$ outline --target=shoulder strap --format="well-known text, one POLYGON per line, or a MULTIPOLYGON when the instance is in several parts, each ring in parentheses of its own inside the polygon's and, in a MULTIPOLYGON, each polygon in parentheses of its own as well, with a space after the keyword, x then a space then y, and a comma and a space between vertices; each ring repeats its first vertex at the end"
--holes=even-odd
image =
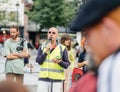
POLYGON ((20 46, 24 46, 24 44, 25 40, 22 38, 20 38, 20 46))
POLYGON ((59 45, 60 51, 61 58, 63 56, 62 45, 59 45))

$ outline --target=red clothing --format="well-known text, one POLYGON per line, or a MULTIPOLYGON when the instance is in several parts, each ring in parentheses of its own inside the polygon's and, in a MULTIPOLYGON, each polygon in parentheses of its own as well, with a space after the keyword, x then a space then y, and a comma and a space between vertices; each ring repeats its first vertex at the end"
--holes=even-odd
POLYGON ((73 70, 72 75, 72 83, 79 79, 82 75, 83 77, 83 71, 80 69, 75 67, 73 70), (80 77, 76 79, 75 76, 77 74, 81 75, 79 76, 80 77))
POLYGON ((75 83, 74 83, 70 89, 70 91, 68 92, 96 92, 97 81, 97 77, 91 72, 86 73, 83 77, 82 77, 75 83))

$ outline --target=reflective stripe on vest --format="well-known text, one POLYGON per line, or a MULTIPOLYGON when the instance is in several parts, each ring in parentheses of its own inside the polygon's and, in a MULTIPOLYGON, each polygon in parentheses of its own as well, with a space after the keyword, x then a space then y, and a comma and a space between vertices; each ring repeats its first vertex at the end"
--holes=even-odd
POLYGON ((43 62, 51 62, 52 64, 52 60, 49 60, 47 59, 43 62))
POLYGON ((41 68, 40 71, 47 71, 52 72, 63 73, 65 71, 63 70, 59 70, 46 68, 41 68))

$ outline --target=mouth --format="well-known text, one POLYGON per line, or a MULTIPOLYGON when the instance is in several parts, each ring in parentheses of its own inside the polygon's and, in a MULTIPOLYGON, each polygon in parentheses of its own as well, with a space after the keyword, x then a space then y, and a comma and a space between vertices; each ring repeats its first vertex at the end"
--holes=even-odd
POLYGON ((52 37, 48 37, 52 39, 54 38, 52 37))

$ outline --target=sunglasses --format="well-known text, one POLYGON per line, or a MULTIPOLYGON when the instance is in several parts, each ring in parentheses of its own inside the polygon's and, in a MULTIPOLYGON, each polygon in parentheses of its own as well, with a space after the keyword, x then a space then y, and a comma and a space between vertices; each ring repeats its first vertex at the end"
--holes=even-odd
POLYGON ((50 32, 47 33, 52 34, 57 34, 54 32, 48 31, 50 32))

